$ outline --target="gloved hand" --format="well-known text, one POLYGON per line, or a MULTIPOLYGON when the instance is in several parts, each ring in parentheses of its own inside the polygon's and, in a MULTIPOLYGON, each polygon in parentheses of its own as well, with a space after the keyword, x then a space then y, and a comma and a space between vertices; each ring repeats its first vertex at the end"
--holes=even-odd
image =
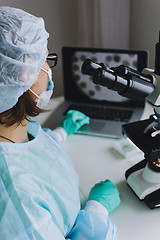
POLYGON ((98 202, 104 206, 107 209, 108 213, 111 213, 114 209, 118 207, 120 203, 120 199, 118 190, 117 189, 114 185, 110 180, 104 180, 106 181, 102 181, 99 183, 94 185, 94 186, 91 190, 89 194, 88 202, 90 200, 94 200, 98 202))
POLYGON ((85 124, 89 124, 90 120, 90 118, 84 114, 79 111, 73 110, 69 110, 64 118, 60 124, 60 127, 64 128, 67 133, 67 135, 70 135, 74 133, 78 130, 85 124))

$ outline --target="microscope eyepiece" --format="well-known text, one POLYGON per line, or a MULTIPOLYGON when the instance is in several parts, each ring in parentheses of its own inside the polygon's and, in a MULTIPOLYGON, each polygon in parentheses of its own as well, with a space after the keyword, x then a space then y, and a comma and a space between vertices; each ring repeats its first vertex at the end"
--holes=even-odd
POLYGON ((98 64, 89 59, 87 59, 83 62, 81 70, 82 73, 90 76, 94 76, 95 75, 95 71, 99 68, 103 68, 98 64))
POLYGON ((115 68, 110 68, 100 63, 101 64, 96 63, 89 59, 88 59, 83 62, 82 69, 81 68, 82 73, 93 77, 93 83, 101 85, 107 87, 107 88, 118 92, 119 95, 132 99, 139 102, 144 102, 145 98, 155 89, 155 87, 152 82, 152 77, 144 74, 142 74, 134 70, 123 65, 120 66, 115 68))
POLYGON ((93 61, 90 59, 86 59, 83 63, 82 65, 81 72, 84 74, 91 76, 95 76, 97 69, 103 69, 109 72, 113 72, 108 66, 108 65, 103 64, 105 63, 97 63, 93 61))

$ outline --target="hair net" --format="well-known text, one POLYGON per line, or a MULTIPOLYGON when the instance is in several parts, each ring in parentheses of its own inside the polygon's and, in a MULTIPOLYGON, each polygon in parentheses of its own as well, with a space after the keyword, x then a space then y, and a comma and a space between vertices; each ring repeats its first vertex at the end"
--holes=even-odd
POLYGON ((34 16, 22 10, 10 7, 0 7, 0 113, 1 113, 13 107, 17 102, 19 97, 33 85, 36 81, 39 73, 46 59, 46 51, 49 34, 46 32, 43 19, 34 16))

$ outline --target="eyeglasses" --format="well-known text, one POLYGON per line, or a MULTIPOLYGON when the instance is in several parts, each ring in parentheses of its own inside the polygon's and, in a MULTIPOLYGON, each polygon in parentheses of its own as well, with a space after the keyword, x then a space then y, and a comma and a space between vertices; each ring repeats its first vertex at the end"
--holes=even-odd
POLYGON ((50 68, 52 68, 56 66, 57 65, 58 57, 56 53, 52 53, 48 54, 48 55, 46 59, 48 63, 50 68))

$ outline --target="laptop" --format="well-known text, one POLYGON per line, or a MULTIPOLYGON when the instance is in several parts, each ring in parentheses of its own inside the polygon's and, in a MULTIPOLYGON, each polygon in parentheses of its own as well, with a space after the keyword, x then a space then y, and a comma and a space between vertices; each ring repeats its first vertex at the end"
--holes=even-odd
POLYGON ((98 63, 104 63, 111 67, 115 67, 122 64, 141 72, 148 64, 148 52, 145 50, 112 49, 85 48, 78 47, 62 47, 62 54, 63 75, 64 85, 64 93, 65 101, 62 103, 45 123, 44 126, 53 129, 59 125, 68 110, 72 109, 81 111, 91 118, 89 125, 85 125, 76 133, 105 137, 118 138, 122 138, 122 125, 131 122, 140 120, 144 109, 144 103, 137 103, 129 99, 122 97, 116 92, 99 85, 95 85, 92 81, 92 77, 82 74, 81 69, 83 62, 88 58, 98 63))

